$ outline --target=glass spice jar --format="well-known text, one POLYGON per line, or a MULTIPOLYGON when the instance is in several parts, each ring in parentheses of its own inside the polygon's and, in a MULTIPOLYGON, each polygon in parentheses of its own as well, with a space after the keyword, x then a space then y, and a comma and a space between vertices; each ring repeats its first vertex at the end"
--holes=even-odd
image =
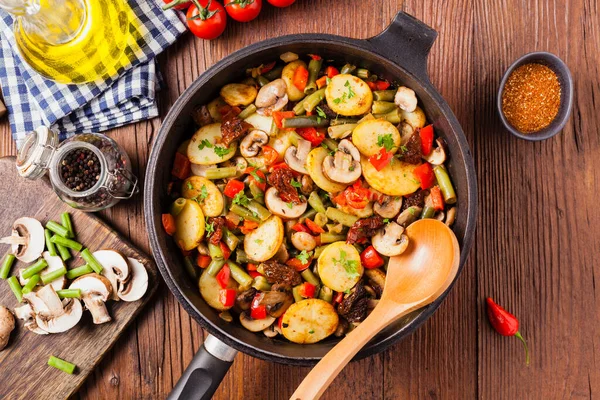
POLYGON ((76 135, 59 144, 58 135, 45 127, 40 127, 28 135, 18 154, 17 161, 17 170, 21 176, 33 180, 40 178, 48 171, 52 187, 60 199, 72 207, 85 211, 98 211, 111 207, 123 199, 127 199, 139 192, 138 180, 131 171, 131 162, 125 151, 112 139, 104 135, 91 133, 76 135))

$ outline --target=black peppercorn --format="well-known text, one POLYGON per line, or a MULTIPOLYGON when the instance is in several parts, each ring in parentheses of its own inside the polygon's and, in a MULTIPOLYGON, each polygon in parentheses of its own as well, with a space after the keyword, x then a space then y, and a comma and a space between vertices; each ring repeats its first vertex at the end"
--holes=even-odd
POLYGON ((75 149, 67 154, 61 163, 61 176, 66 186, 73 191, 85 191, 93 187, 99 181, 99 161, 97 156, 89 149, 75 149))

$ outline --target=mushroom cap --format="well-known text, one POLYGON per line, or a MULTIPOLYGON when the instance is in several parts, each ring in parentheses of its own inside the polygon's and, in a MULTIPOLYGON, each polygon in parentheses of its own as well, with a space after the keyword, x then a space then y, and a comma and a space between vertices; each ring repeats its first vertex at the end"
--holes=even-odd
POLYGON ((70 286, 71 289, 81 289, 82 298, 87 308, 92 314, 94 324, 101 324, 112 320, 106 308, 105 303, 112 295, 112 284, 108 279, 101 275, 94 273, 90 273, 77 278, 70 286))
POLYGON ((269 316, 263 319, 256 320, 249 317, 244 311, 240 315, 240 323, 247 329, 252 332, 257 332, 262 331, 272 325, 276 318, 269 316))
POLYGON ((415 92, 411 89, 404 86, 400 86, 397 91, 394 100, 395 104, 401 109, 408 112, 414 112, 416 108, 418 103, 415 92))
POLYGON ((396 220, 396 223, 406 228, 412 223, 418 219, 422 211, 422 207, 416 206, 411 206, 402 211, 396 220))
POLYGON ((282 98, 286 97, 286 104, 287 102, 287 85, 283 79, 279 78, 272 81, 264 86, 259 90, 255 100, 255 106, 258 108, 263 108, 273 106, 282 98))
POLYGON ((434 149, 433 149, 429 155, 422 157, 432 165, 442 165, 446 160, 446 154, 444 142, 438 138, 435 142, 439 145, 434 149))
POLYGON ((59 316, 49 319, 44 318, 39 315, 36 315, 36 322, 39 328, 44 331, 50 333, 58 333, 67 331, 75 326, 80 320, 83 313, 83 309, 79 300, 80 299, 72 298, 66 301, 64 305, 64 313, 59 316))
POLYGON ((15 325, 15 321, 14 316, 9 309, 3 306, 0 306, 0 351, 5 348, 8 343, 11 333, 14 329, 15 325))
POLYGON ((119 285, 118 295, 120 299, 129 302, 136 301, 142 298, 146 292, 148 287, 148 282, 149 282, 147 270, 141 262, 132 258, 127 258, 130 268, 130 279, 126 282, 119 285))
POLYGON ((384 218, 394 218, 399 213, 402 206, 403 201, 401 196, 385 196, 382 204, 375 202, 374 207, 374 212, 384 218))
POLYGON ((307 159, 312 147, 311 143, 309 141, 302 139, 298 139, 297 146, 290 146, 285 152, 284 159, 287 165, 293 170, 302 174, 307 175, 308 171, 305 166, 307 159))
POLYGON ((31 307, 36 316, 39 316, 45 319, 49 319, 60 316, 64 313, 63 305, 54 288, 50 285, 46 285, 36 292, 30 292, 23 295, 23 297, 31 307))
POLYGON ((130 278, 130 270, 129 265, 123 256, 118 252, 111 250, 100 250, 93 253, 94 256, 103 268, 101 275, 108 279, 112 287, 112 291, 111 298, 116 301, 119 301, 118 291, 119 289, 119 285, 127 282, 130 278))
MULTIPOLYGON (((44 259, 49 265, 42 271, 42 274, 53 271, 61 269, 65 266, 63 261, 60 256, 51 256, 49 252, 45 251, 42 255, 44 259)), ((56 290, 60 290, 66 288, 67 280, 65 274, 50 283, 51 286, 56 290)))
POLYGON ((45 246, 45 238, 44 229, 41 223, 36 219, 29 217, 23 217, 16 220, 13 225, 13 237, 15 233, 19 236, 26 238, 26 244, 22 245, 14 244, 12 246, 12 250, 18 260, 27 263, 32 262, 39 258, 44 250, 45 246))
POLYGON ((270 212, 282 218, 289 219, 297 218, 305 212, 307 208, 307 201, 300 204, 286 203, 279 197, 277 189, 274 187, 270 187, 265 193, 265 204, 270 212), (291 204, 292 206, 290 209, 289 205, 291 204))
POLYGON ((269 137, 267 133, 261 130, 255 129, 250 132, 244 137, 240 143, 240 152, 242 156, 248 158, 257 156, 261 150, 262 146, 266 145, 269 141, 269 137))
POLYGON ((372 238, 372 245, 380 254, 391 257, 398 255, 405 251, 408 246, 408 236, 404 234, 404 228, 396 223, 394 222, 390 222, 374 236, 372 238))
POLYGON ((338 148, 334 155, 328 155, 323 161, 323 171, 326 177, 335 182, 346 184, 351 183, 359 179, 362 174, 362 168, 360 162, 360 153, 350 140, 344 139, 339 143, 338 148))
POLYGON ((37 334, 46 335, 49 333, 38 327, 33 310, 29 304, 25 304, 24 306, 18 307, 14 309, 16 316, 20 319, 24 321, 24 326, 29 330, 37 334))

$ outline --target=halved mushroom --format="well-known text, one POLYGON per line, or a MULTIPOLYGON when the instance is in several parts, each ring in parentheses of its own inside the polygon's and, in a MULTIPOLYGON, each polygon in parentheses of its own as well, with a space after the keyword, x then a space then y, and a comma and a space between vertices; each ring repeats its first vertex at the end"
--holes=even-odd
POLYGON ((398 217, 396 221, 400 225, 405 228, 418 219, 422 211, 422 207, 416 206, 411 206, 404 210, 398 217))
POLYGON ((326 177, 333 181, 340 183, 348 184, 353 182, 360 178, 362 171, 360 160, 360 153, 350 140, 344 139, 339 143, 338 148, 334 155, 327 156, 323 161, 323 170, 326 177))
POLYGON ((418 102, 414 91, 411 89, 404 86, 400 86, 397 91, 394 100, 395 103, 399 108, 408 112, 414 112, 417 106, 418 102))
POLYGON ((305 232, 294 232, 291 236, 291 241, 294 247, 298 250, 303 251, 303 250, 308 251, 312 251, 316 247, 317 243, 314 236, 309 233, 305 232))
POLYGON ((94 273, 90 273, 78 278, 70 285, 70 289, 80 289, 82 297, 87 309, 91 312, 94 324, 100 324, 111 321, 111 318, 106 308, 105 303, 112 296, 112 286, 109 280, 103 276, 94 273))
POLYGON ((382 202, 375 202, 374 207, 374 212, 384 218, 394 218, 399 212, 401 208, 403 200, 401 196, 384 196, 382 202))
POLYGON ((248 330, 252 332, 257 332, 262 331, 272 325, 276 318, 269 316, 263 319, 253 319, 245 312, 240 313, 240 323, 248 330))
POLYGON ((389 257, 398 255, 405 251, 408 246, 408 236, 404 234, 404 228, 396 223, 395 222, 391 222, 380 230, 376 235, 372 237, 372 246, 381 254, 389 257))
POLYGON ((14 315, 11 313, 9 309, 3 306, 0 306, 0 351, 4 349, 8 343, 11 333, 14 329, 15 325, 14 315))
POLYGON ((33 310, 29 304, 26 304, 20 307, 14 308, 15 314, 18 318, 24 321, 24 326, 30 331, 40 335, 47 335, 47 332, 38 327, 33 310))
POLYGON ((206 177, 206 172, 210 169, 215 169, 218 167, 215 165, 203 165, 191 163, 191 169, 192 175, 206 177))
POLYGON ((103 269, 101 274, 109 281, 112 287, 111 296, 111 300, 119 301, 118 291, 120 286, 124 285, 129 281, 130 277, 129 265, 123 256, 117 252, 112 250, 101 250, 93 253, 93 255, 100 264, 102 265, 103 269))
POLYGON ((11 236, 0 239, 0 243, 10 244, 12 247, 12 253, 21 261, 27 263, 32 262, 39 258, 44 250, 45 246, 45 242, 44 229, 41 223, 36 219, 28 217, 23 217, 18 219, 14 222, 11 236))
POLYGON ((63 306, 64 312, 59 316, 51 318, 46 318, 36 313, 36 322, 38 329, 50 333, 59 333, 67 331, 75 326, 81 319, 83 312, 83 308, 79 299, 73 298, 65 299, 63 306))
POLYGON ((132 258, 127 258, 130 268, 130 279, 126 282, 120 285, 119 286, 118 295, 120 299, 129 302, 140 300, 146 292, 148 287, 148 273, 142 262, 132 258))
MULTIPOLYGON (((60 256, 51 256, 49 252, 43 252, 42 256, 49 265, 42 271, 42 275, 43 274, 57 270, 61 269, 65 266, 63 261, 60 256)), ((65 288, 67 284, 67 280, 65 274, 50 283, 51 286, 56 290, 60 290, 65 288)))
POLYGON ((277 318, 286 312, 285 311, 294 303, 294 299, 292 294, 290 290, 271 290, 263 293, 265 294, 260 301, 260 305, 265 305, 267 313, 272 317, 277 318))
POLYGON ((298 146, 291 146, 286 150, 284 158, 287 165, 293 170, 300 173, 307 175, 308 173, 305 167, 308 155, 311 150, 312 145, 309 141, 302 139, 298 139, 298 146))
POLYGON ((304 196, 309 196, 310 194, 314 189, 314 182, 310 176, 308 175, 303 175, 301 179, 301 186, 300 190, 302 194, 306 195, 304 196))
POLYGON ((275 255, 272 259, 279 262, 284 263, 288 261, 289 259, 289 253, 287 249, 287 247, 284 240, 284 242, 279 249, 275 255))
POLYGON ((64 314, 63 305, 54 288, 50 285, 46 285, 36 292, 33 291, 23 295, 23 299, 31 306, 35 315, 47 319, 51 319, 64 314))
POLYGON ((404 121, 402 121, 399 127, 399 128, 401 135, 401 145, 406 145, 414 133, 415 129, 408 122, 404 121))
POLYGON ((445 223, 448 226, 452 226, 455 220, 456 216, 456 207, 453 207, 449 209, 446 214, 445 223))
POLYGON ((385 284, 386 275, 381 269, 377 268, 375 269, 364 269, 364 273, 368 279, 370 286, 377 290, 380 294, 383 291, 385 284))
POLYGON ((240 151, 243 157, 248 158, 257 156, 264 145, 266 145, 269 141, 268 134, 263 131, 255 129, 246 135, 240 144, 240 151))
POLYGON ((432 165, 442 165, 446 160, 445 144, 439 137, 436 141, 438 146, 434 149, 433 149, 429 155, 422 157, 432 165))
POLYGON ((279 196, 277 189, 274 187, 270 187, 265 193, 265 204, 271 213, 283 218, 290 219, 297 218, 305 212, 307 208, 307 201, 299 204, 291 203, 284 202, 279 196))
POLYGON ((258 109, 257 111, 259 114, 269 116, 274 112, 282 109, 286 106, 288 102, 287 87, 285 81, 282 79, 276 79, 261 88, 259 91, 255 101, 255 105, 258 109))

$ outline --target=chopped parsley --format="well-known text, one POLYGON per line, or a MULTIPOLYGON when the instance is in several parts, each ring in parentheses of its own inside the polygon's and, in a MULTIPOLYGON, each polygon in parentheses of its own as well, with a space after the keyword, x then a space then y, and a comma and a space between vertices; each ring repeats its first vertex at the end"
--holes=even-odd
POLYGON ((302 187, 301 183, 297 181, 294 179, 292 179, 291 182, 291 186, 296 188, 300 188, 302 187))
POLYGON ((253 177, 255 181, 259 183, 263 183, 265 182, 264 179, 257 174, 256 170, 251 170, 253 171, 250 171, 251 176, 253 177))
POLYGON ((206 147, 207 148, 212 148, 213 146, 207 139, 203 139, 199 145, 198 144, 198 149, 201 150, 202 150, 206 147))
POLYGON ((208 223, 208 216, 205 220, 206 222, 205 226, 206 234, 208 235, 214 232, 214 222, 212 223, 208 223))
POLYGON ((187 189, 189 190, 193 190, 194 188, 191 182, 192 181, 188 181, 186 187, 187 185, 187 189))
POLYGON ((348 289, 343 292, 346 294, 350 294, 351 293, 351 289, 348 289))
POLYGON ((345 102, 347 95, 345 92, 342 96, 337 98, 333 99, 334 104, 339 104, 343 102, 345 102))
POLYGON ((233 199, 233 204, 236 204, 242 206, 247 206, 250 200, 248 198, 244 193, 245 192, 241 191, 237 193, 233 199))
POLYGON ((354 260, 350 260, 346 259, 347 254, 343 249, 340 253, 340 259, 336 260, 335 258, 332 259, 334 263, 341 265, 346 271, 350 278, 354 278, 360 276, 357 270, 358 266, 358 261, 354 260))
POLYGON ((312 329, 308 332, 310 334, 314 334, 315 331, 312 329))
POLYGON ((226 155, 231 152, 231 149, 225 147, 215 146, 214 149, 215 154, 222 158, 226 155))
POLYGON ((401 145, 403 146, 400 146, 400 151, 401 149, 402 153, 406 153, 408 150, 408 149, 405 145, 401 145))
POLYGON ((290 203, 286 203, 286 204, 288 208, 293 209, 294 206, 293 202, 288 202, 290 203))
POLYGON ((390 222, 389 218, 385 218, 383 221, 383 223, 387 224, 391 223, 390 222))
POLYGON ((348 88, 348 93, 347 98, 350 99, 354 97, 355 96, 355 92, 352 89, 350 82, 347 79, 344 85, 344 86, 348 88))
POLYGON ((264 241, 260 239, 256 239, 255 242, 256 244, 261 245, 263 242, 264 241))
POLYGON ((204 201, 208 196, 208 191, 206 185, 202 185, 202 187, 199 195, 197 195, 194 199, 195 201, 199 203, 204 202, 204 201))
POLYGON ((322 107, 317 106, 316 108, 317 118, 317 122, 319 123, 321 122, 321 118, 323 119, 327 119, 327 115, 325 113, 321 108, 322 107))
POLYGON ((326 80, 326 84, 329 85, 331 81, 331 78, 327 77, 326 80))
POLYGON ((295 258, 299 260, 302 264, 306 264, 309 260, 312 255, 312 252, 310 252, 310 253, 305 250, 302 250, 295 258))
POLYGON ((410 213, 413 217, 416 213, 415 209, 414 207, 410 207, 409 210, 410 213))
POLYGON ((329 148, 326 143, 323 142, 321 145, 322 147, 328 150, 329 150, 329 148))
POLYGON ((381 147, 384 147, 386 151, 390 151, 395 147, 393 138, 391 134, 386 134, 384 135, 378 135, 377 140, 377 145, 381 147))

